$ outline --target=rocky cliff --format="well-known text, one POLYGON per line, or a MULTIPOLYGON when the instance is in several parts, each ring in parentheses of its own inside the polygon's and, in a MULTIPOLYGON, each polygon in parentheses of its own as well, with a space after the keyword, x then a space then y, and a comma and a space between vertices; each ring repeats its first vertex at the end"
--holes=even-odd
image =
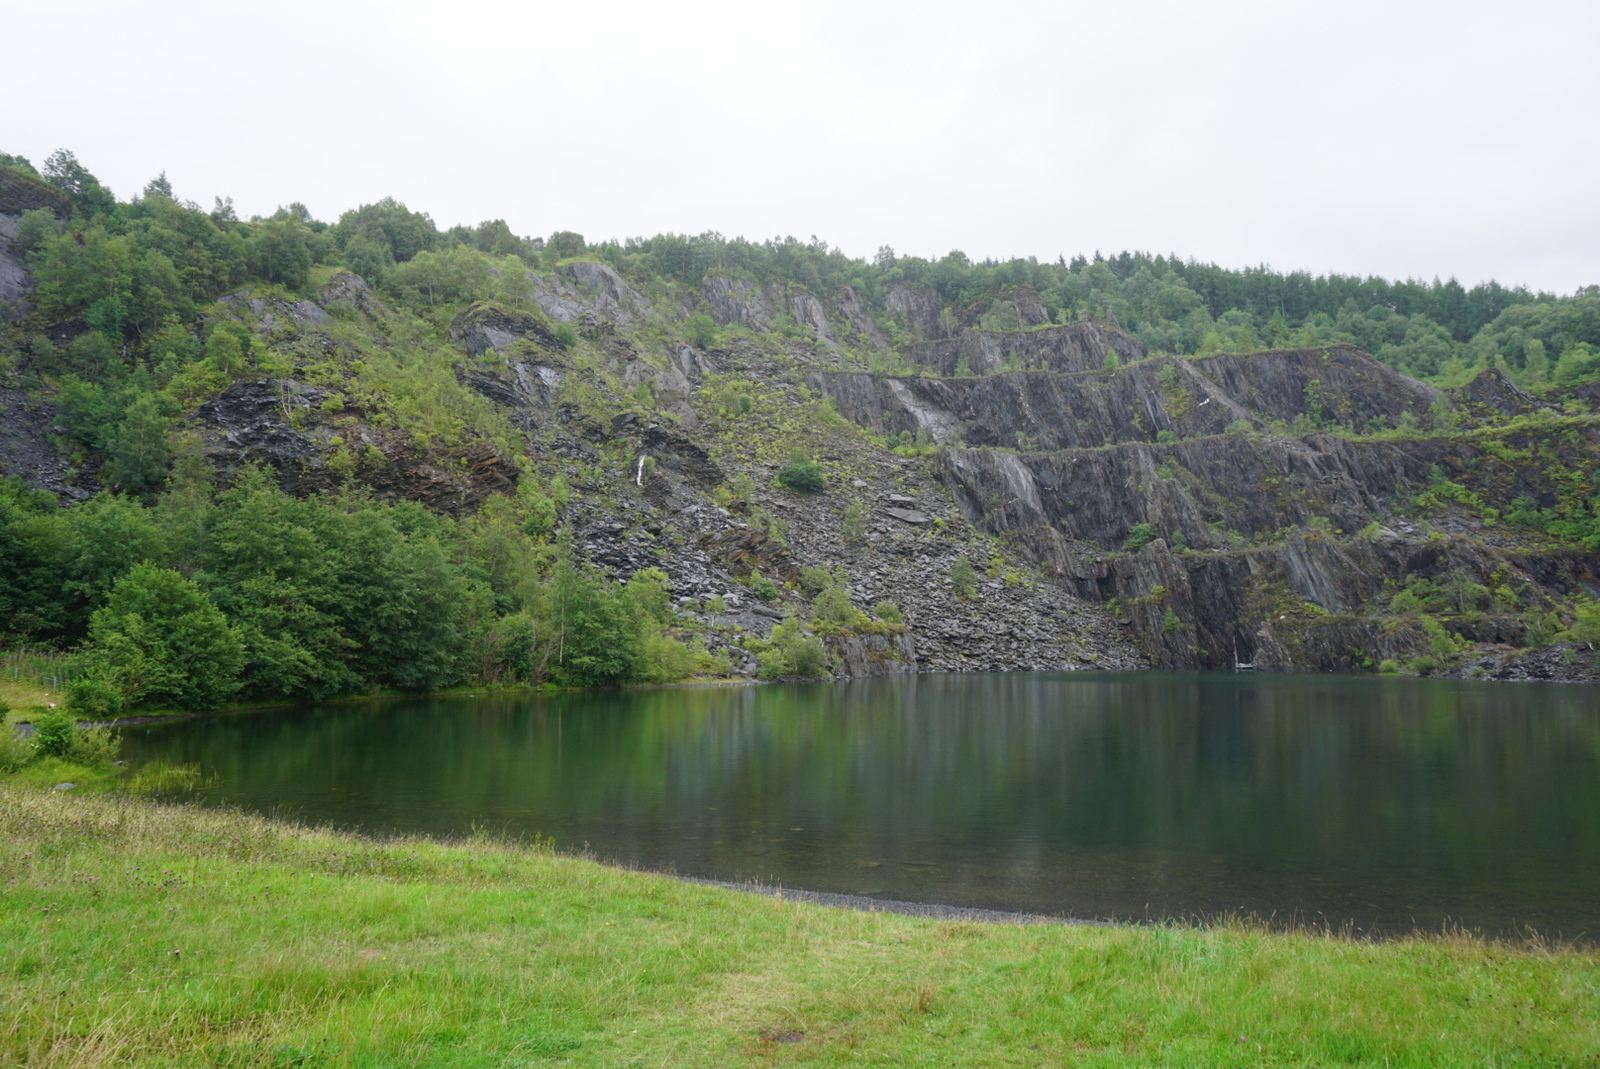
MULTIPOLYGON (((1546 509, 1589 486, 1600 451, 1597 399, 1575 391, 1561 404, 1523 392, 1494 370, 1451 392, 1400 376, 1353 345, 1189 357, 1151 356, 1139 342, 1100 322, 1050 324, 1036 293, 1015 287, 982 307, 949 308, 930 288, 895 283, 870 302, 850 285, 832 293, 712 271, 699 288, 645 285, 604 264, 576 261, 530 275, 522 307, 480 300, 427 320, 402 311, 351 271, 330 271, 301 295, 247 287, 214 303, 204 321, 242 323, 258 343, 253 365, 188 408, 175 423, 225 483, 249 463, 269 466, 298 495, 357 488, 464 518, 524 484, 570 487, 558 514, 577 552, 621 579, 644 567, 665 570, 684 621, 745 673, 756 668, 743 643, 795 613, 828 641, 835 672, 1163 667, 1356 670, 1435 657, 1444 644, 1478 651, 1442 661, 1501 675, 1535 663, 1518 651, 1569 618, 1574 600, 1600 595, 1595 554, 1501 522, 1516 501, 1546 509), (859 611, 893 602, 905 623, 831 624, 814 614, 820 582, 840 582, 859 611), (776 476, 793 451, 822 464, 826 486, 812 494, 787 491, 776 476), (719 340, 695 345, 677 326, 694 314, 723 327, 719 340), (1421 589, 1440 605, 1395 601, 1421 589)), ((71 499, 95 490, 93 466, 66 463, 47 399, 11 391, 0 462, 71 499)), ((25 191, 0 192, 0 210, 23 203, 25 191)))
POLYGON ((1590 417, 1501 433, 1468 433, 1457 425, 1462 412, 1476 410, 1517 417, 1549 408, 1489 371, 1453 396, 1398 375, 1353 346, 1324 349, 1145 360, 1120 369, 1067 373, 1017 371, 954 379, 814 372, 809 379, 847 417, 880 436, 919 430, 948 447, 932 458, 939 477, 968 522, 997 534, 1082 598, 1114 605, 1161 665, 1220 668, 1243 660, 1265 668, 1341 670, 1424 655, 1429 647, 1416 620, 1396 619, 1388 603, 1409 581, 1442 579, 1515 594, 1456 615, 1456 634, 1473 641, 1520 647, 1530 618, 1593 586, 1599 560, 1591 553, 1490 527, 1483 520, 1519 497, 1549 498, 1548 472, 1529 459, 1558 429, 1563 439, 1552 459, 1565 469, 1593 471, 1600 433, 1590 417), (1440 485, 1456 495, 1421 518, 1413 500, 1440 485), (1385 428, 1422 425, 1440 423, 1434 433, 1384 435, 1385 428), (1123 550, 1142 529, 1142 548, 1123 550))

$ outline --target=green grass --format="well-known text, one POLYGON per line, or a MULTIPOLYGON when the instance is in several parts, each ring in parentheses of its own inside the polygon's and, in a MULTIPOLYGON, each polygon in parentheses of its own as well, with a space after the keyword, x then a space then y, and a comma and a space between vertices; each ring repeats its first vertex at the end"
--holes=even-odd
POLYGON ((245 816, 103 794, 82 796, 0 784, 0 1065, 55 1066, 897 1066, 1567 1066, 1592 1064, 1600 1048, 1600 953, 1536 945, 1509 947, 1458 936, 1372 944, 1326 935, 1281 935, 1236 925, 1205 929, 987 925, 843 912, 693 885, 485 839, 450 845, 424 841, 377 842, 245 816))

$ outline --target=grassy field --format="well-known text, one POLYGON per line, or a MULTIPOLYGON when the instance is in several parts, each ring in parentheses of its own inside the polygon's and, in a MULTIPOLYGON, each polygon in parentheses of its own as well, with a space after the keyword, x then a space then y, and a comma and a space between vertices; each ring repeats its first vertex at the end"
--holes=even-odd
POLYGON ((1439 938, 1376 944, 1231 927, 1192 929, 985 925, 836 911, 617 870, 535 848, 494 842, 373 841, 223 812, 153 804, 122 794, 85 795, 0 784, 0 1066, 654 1066, 1600 1066, 1600 953, 1439 938))

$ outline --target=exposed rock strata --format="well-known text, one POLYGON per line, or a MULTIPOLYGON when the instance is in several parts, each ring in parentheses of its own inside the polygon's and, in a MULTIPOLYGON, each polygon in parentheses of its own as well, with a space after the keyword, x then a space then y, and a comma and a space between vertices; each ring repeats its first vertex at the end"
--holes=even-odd
POLYGON ((1122 363, 1146 357, 1147 348, 1135 339, 1086 321, 1070 324, 1023 331, 999 331, 968 328, 955 338, 945 338, 910 347, 908 354, 913 362, 944 376, 956 375, 963 363, 972 374, 985 374, 1010 368, 1076 372, 1102 369, 1110 355, 1122 363))

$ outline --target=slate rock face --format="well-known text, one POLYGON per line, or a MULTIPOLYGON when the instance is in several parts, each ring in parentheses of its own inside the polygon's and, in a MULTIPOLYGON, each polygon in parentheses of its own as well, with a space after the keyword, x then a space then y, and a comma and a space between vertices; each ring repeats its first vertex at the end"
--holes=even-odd
POLYGON ((259 333, 268 334, 282 327, 307 326, 320 326, 330 322, 332 317, 319 305, 305 299, 292 300, 251 296, 247 291, 225 295, 218 299, 218 303, 248 314, 254 321, 254 328, 259 333))
POLYGON ((261 463, 278 468, 317 454, 316 442, 293 425, 293 413, 310 409, 326 396, 323 390, 287 380, 261 379, 233 383, 218 396, 204 403, 196 410, 195 417, 211 447, 208 452, 229 470, 238 470, 251 463, 261 463))
POLYGON ((877 434, 926 431, 933 441, 1038 451, 1099 447, 1122 442, 1157 442, 1164 433, 1177 438, 1218 435, 1240 421, 1257 430, 1275 421, 1291 423, 1307 409, 1307 396, 1322 399, 1318 419, 1387 428, 1408 414, 1423 420, 1441 392, 1395 372, 1350 345, 1323 349, 1151 360, 1114 370, 1096 369, 1070 374, 1018 371, 972 377, 881 376, 864 373, 812 372, 807 384, 830 397, 841 415, 877 434))
POLYGON ((0 317, 20 318, 32 310, 26 300, 32 289, 31 281, 24 265, 21 250, 15 243, 15 239, 20 216, 0 214, 0 317))
POLYGON ((388 311, 387 306, 371 289, 367 281, 350 271, 336 271, 318 293, 318 301, 325 308, 343 304, 365 314, 379 315, 388 311))
POLYGON ((1141 359, 1149 353, 1143 344, 1124 334, 1086 321, 1025 331, 999 331, 968 328, 957 337, 928 342, 911 348, 908 353, 913 362, 944 376, 955 375, 963 362, 974 375, 1000 371, 1009 366, 1065 372, 1091 371, 1103 368, 1109 354, 1124 363, 1141 359))
POLYGON ((1501 416, 1510 417, 1550 407, 1548 403, 1541 400, 1512 383, 1498 367, 1490 367, 1481 372, 1459 392, 1459 400, 1466 404, 1501 416))
POLYGON ((449 328, 449 337, 453 342, 463 345, 471 356, 480 357, 490 351, 501 352, 520 342, 527 342, 546 349, 560 349, 560 343, 547 319, 541 314, 514 309, 489 301, 480 301, 469 306, 454 318, 449 328))
MULTIPOLYGON (((1442 479, 1465 480, 1498 460, 1476 438, 1442 433, 1390 438, 1348 434, 1433 423, 1439 403, 1504 416, 1546 407, 1492 371, 1451 395, 1398 374, 1354 346, 1147 360, 1110 370, 1095 364, 1099 353, 1127 350, 1114 333, 1089 324, 1020 332, 971 332, 915 350, 944 369, 956 355, 976 359, 1000 349, 1009 365, 1040 368, 961 377, 901 376, 812 371, 806 384, 830 398, 839 414, 879 436, 919 431, 945 447, 930 462, 964 521, 998 535, 1089 602, 1117 601, 1128 627, 1160 665, 1182 668, 1227 667, 1236 658, 1270 669, 1358 670, 1389 657, 1404 662, 1430 649, 1418 622, 1394 617, 1387 602, 1408 577, 1456 576, 1473 583, 1525 590, 1532 601, 1579 591, 1600 568, 1596 554, 1548 546, 1534 550, 1484 541, 1465 521, 1442 533, 1388 519, 1392 506, 1442 479), (1136 553, 1121 550, 1140 524, 1160 535, 1136 553), (1373 528, 1376 537, 1349 537, 1373 528)), ((1451 618, 1451 629, 1482 642, 1520 644, 1527 616, 1483 610, 1451 618)), ((1508 471, 1501 496, 1538 495, 1538 477, 1508 471)), ((1592 429, 1572 449, 1600 449, 1600 432, 1592 429)))
POLYGON ((924 341, 944 339, 948 335, 942 323, 942 303, 934 292, 924 287, 916 287, 895 283, 885 294, 885 304, 891 318, 913 338, 924 341))
POLYGON ((31 395, 32 391, 0 386, 0 473, 18 476, 31 488, 49 491, 66 503, 76 503, 91 497, 98 488, 91 477, 75 468, 57 447, 54 438, 59 435, 61 427, 55 406, 31 395))
MULTIPOLYGON (((235 477, 249 464, 261 464, 274 472, 285 490, 298 495, 335 491, 342 482, 326 466, 333 429, 324 423, 318 411, 327 391, 291 380, 262 379, 236 382, 197 409, 191 421, 200 434, 203 453, 225 482, 235 477)), ((338 428, 351 439, 345 445, 361 454, 363 480, 380 500, 414 500, 438 512, 457 514, 474 509, 491 494, 511 492, 519 473, 514 463, 483 441, 466 444, 448 461, 418 451, 410 442, 358 424, 338 428)))
POLYGON ((0 167, 0 318, 20 318, 32 310, 26 300, 33 287, 24 265, 21 251, 15 243, 20 217, 26 211, 43 209, 51 212, 58 218, 65 218, 70 214, 71 206, 67 198, 51 185, 0 167))
POLYGON ((534 297, 545 315, 556 322, 574 322, 589 317, 606 322, 618 329, 626 329, 651 312, 651 303, 631 287, 608 265, 591 262, 574 262, 562 266, 548 276, 530 274, 534 297))

